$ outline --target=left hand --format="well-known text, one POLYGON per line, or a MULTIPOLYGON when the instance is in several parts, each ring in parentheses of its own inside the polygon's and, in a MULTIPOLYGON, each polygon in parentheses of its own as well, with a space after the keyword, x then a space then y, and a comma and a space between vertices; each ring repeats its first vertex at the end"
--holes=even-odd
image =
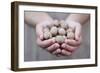
POLYGON ((65 43, 64 43, 60 46, 63 48, 62 53, 64 55, 71 55, 73 51, 74 52, 78 47, 79 49, 79 45, 80 46, 82 41, 81 32, 81 24, 77 22, 72 21, 68 21, 66 22, 68 26, 68 27, 72 28, 75 32, 75 39, 67 39, 66 38, 65 43))

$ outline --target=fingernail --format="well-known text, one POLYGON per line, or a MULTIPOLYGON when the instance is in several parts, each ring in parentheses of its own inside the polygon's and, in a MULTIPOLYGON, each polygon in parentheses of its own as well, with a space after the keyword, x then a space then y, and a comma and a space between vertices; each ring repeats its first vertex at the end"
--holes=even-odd
POLYGON ((61 49, 58 49, 58 53, 61 53, 61 49))

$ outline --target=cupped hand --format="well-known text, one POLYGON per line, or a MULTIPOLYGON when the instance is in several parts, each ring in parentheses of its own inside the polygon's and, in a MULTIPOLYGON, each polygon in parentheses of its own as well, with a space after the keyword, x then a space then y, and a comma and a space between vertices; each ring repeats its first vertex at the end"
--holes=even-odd
POLYGON ((79 49, 79 45, 80 46, 82 41, 81 32, 81 24, 77 22, 71 21, 67 21, 66 24, 67 24, 69 28, 73 29, 75 34, 75 38, 73 39, 65 39, 65 43, 64 43, 60 46, 63 48, 62 53, 64 55, 71 55, 78 47, 79 49))
POLYGON ((45 49, 49 52, 52 53, 61 46, 57 43, 55 43, 55 38, 53 38, 45 40, 42 38, 44 38, 43 35, 43 31, 44 27, 48 26, 52 26, 52 23, 54 23, 49 21, 46 21, 42 22, 36 25, 36 30, 37 40, 37 44, 41 47, 45 49))
POLYGON ((37 43, 40 47, 44 48, 49 52, 57 56, 60 56, 58 55, 63 56, 61 55, 66 56, 71 55, 73 52, 74 51, 80 46, 82 38, 81 37, 81 24, 78 23, 73 21, 67 22, 66 23, 68 26, 69 27, 74 30, 75 36, 75 38, 73 39, 65 39, 65 42, 61 44, 55 42, 55 38, 52 38, 47 40, 43 40, 43 28, 46 26, 52 26, 52 24, 53 22, 46 21, 41 23, 40 23, 37 25, 36 26, 37 42, 37 43))

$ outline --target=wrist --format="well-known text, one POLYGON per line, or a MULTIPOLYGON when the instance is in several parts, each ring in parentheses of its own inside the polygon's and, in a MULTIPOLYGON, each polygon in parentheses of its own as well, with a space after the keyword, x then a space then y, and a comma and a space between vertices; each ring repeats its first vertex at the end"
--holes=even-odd
POLYGON ((77 21, 71 20, 65 20, 65 23, 70 24, 76 24, 81 25, 81 23, 77 21))
POLYGON ((39 22, 35 25, 40 25, 44 27, 51 25, 52 25, 53 21, 54 20, 45 20, 40 22, 39 22))
POLYGON ((49 16, 46 16, 39 18, 35 20, 36 22, 36 24, 38 24, 46 22, 48 23, 49 22, 53 22, 53 19, 49 16))
POLYGON ((81 24, 79 22, 71 20, 66 20, 65 22, 68 26, 68 27, 73 29, 74 31, 76 28, 80 28, 81 30, 81 24))

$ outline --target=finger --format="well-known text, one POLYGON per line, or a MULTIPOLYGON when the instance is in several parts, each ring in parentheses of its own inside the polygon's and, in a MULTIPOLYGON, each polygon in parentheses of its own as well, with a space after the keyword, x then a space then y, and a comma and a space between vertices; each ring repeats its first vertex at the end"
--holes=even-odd
POLYGON ((60 56, 61 50, 59 47, 58 49, 57 49, 51 53, 57 56, 60 56))
POLYGON ((42 40, 38 38, 37 39, 37 44, 43 48, 45 48, 55 43, 55 39, 54 38, 46 40, 42 40))
POLYGON ((36 24, 36 31, 37 37, 40 37, 38 38, 43 39, 43 29, 42 25, 38 24, 37 26, 36 24))
POLYGON ((73 52, 77 47, 75 47, 68 45, 64 43, 64 44, 61 45, 61 47, 67 51, 73 52))
POLYGON ((54 44, 47 48, 46 50, 50 52, 52 52, 61 46, 57 43, 54 43, 54 44))
POLYGON ((63 43, 65 44, 62 44, 62 48, 68 51, 72 52, 76 50, 79 46, 74 47, 76 46, 71 46, 67 44, 63 43))
POLYGON ((72 46, 79 46, 81 44, 82 40, 81 36, 78 40, 68 39, 65 40, 65 43, 72 46))
POLYGON ((81 34, 81 27, 79 23, 75 29, 75 39, 78 40, 81 34))
POLYGON ((66 56, 70 56, 72 53, 63 49, 61 52, 62 55, 66 56))

